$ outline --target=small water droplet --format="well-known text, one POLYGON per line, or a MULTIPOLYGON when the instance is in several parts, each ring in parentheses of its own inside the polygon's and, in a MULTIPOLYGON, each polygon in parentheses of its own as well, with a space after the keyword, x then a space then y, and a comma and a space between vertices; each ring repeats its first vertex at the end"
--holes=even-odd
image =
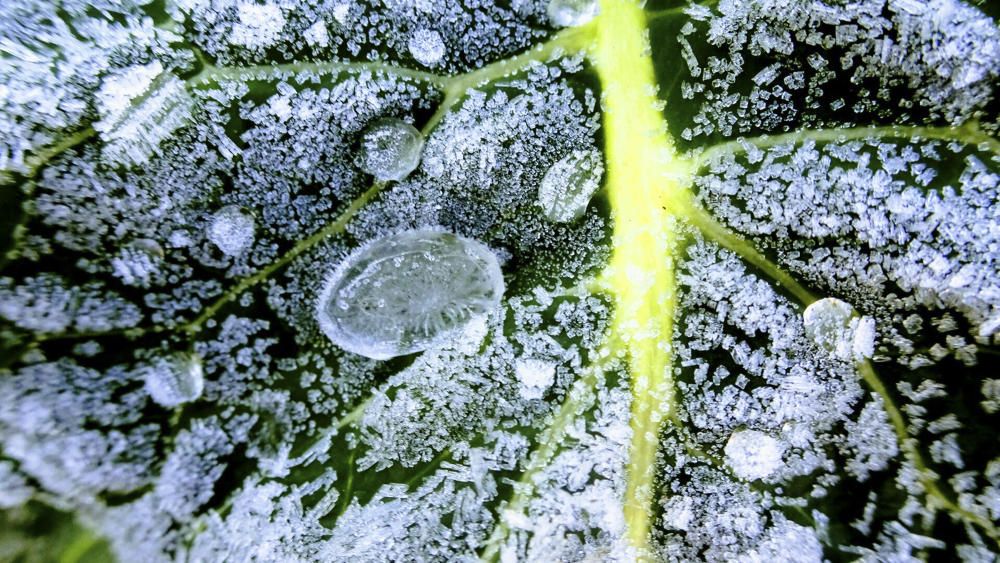
POLYGON ((543 178, 538 190, 538 201, 546 217, 553 222, 564 223, 574 221, 583 215, 593 195, 600 186, 604 171, 604 166, 601 153, 593 149, 573 151, 550 167, 543 178))
POLYGON ((399 119, 383 119, 374 123, 363 135, 359 155, 359 165, 366 173, 370 174, 380 181, 398 181, 410 174, 419 164, 424 144, 423 135, 413 126, 399 119))

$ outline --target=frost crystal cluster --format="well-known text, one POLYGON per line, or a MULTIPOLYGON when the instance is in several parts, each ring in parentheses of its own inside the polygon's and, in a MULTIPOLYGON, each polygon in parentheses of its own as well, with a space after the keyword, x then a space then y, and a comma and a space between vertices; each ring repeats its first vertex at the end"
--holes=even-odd
POLYGON ((1000 557, 1000 77, 1000 4, 986 0, 0 0, 0 561, 274 562, 995 561, 1000 557))

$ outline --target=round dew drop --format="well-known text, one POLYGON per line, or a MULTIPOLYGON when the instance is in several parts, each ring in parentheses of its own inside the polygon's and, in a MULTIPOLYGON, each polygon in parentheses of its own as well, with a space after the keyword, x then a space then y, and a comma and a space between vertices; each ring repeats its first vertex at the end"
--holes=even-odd
POLYGON ((204 386, 204 378, 201 360, 198 356, 191 354, 176 354, 171 356, 160 358, 145 368, 145 389, 154 402, 164 407, 171 408, 196 400, 201 396, 204 386))
POLYGON ((229 256, 237 256, 243 253, 254 242, 255 221, 252 215, 243 211, 238 205, 228 205, 219 210, 212 216, 207 233, 208 239, 214 244, 225 254, 229 256))
POLYGON ((546 218, 554 222, 561 223, 572 222, 583 215, 592 197, 600 186, 604 171, 603 157, 599 151, 592 149, 574 150, 551 166, 544 176, 538 189, 538 202, 546 218))
POLYGON ((550 0, 547 10, 551 23, 557 27, 572 27, 586 24, 599 14, 599 2, 596 0, 550 0))
POLYGON ((418 29, 410 37, 408 43, 408 49, 412 57, 421 64, 427 67, 433 67, 439 64, 442 60, 446 51, 445 45, 440 35, 437 31, 425 29, 418 29))
POLYGON ((463 329, 473 321, 482 318, 498 305, 504 290, 503 275, 496 257, 487 247, 476 241, 449 233, 425 229, 416 229, 381 238, 359 249, 344 260, 330 276, 317 302, 317 320, 322 330, 333 343, 348 351, 375 359, 385 359, 426 350, 461 336, 463 329))
POLYGON ((373 176, 380 182, 401 180, 411 173, 419 165, 424 144, 423 134, 411 125, 399 119, 383 119, 376 122, 366 130, 362 137, 359 155, 359 166, 367 173, 373 176))
POLYGON ((748 480, 756 480, 765 478, 771 475, 781 467, 784 447, 778 440, 762 432, 754 430, 742 430, 732 433, 724 449, 726 463, 737 477, 748 480))

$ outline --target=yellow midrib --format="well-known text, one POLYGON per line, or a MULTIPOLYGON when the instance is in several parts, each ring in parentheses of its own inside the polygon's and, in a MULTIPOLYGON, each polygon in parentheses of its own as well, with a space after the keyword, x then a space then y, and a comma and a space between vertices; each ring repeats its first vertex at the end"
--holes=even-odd
POLYGON ((694 163, 678 154, 667 132, 661 110, 656 107, 656 78, 648 47, 645 14, 636 2, 625 0, 602 0, 595 31, 594 60, 603 88, 603 130, 606 141, 607 187, 614 224, 614 252, 602 280, 617 302, 612 334, 616 351, 627 355, 632 385, 631 428, 633 432, 626 485, 624 511, 628 538, 641 560, 648 556, 648 540, 653 499, 654 473, 661 423, 674 412, 671 342, 675 301, 673 257, 676 238, 672 217, 686 214, 691 205, 688 185, 694 163))

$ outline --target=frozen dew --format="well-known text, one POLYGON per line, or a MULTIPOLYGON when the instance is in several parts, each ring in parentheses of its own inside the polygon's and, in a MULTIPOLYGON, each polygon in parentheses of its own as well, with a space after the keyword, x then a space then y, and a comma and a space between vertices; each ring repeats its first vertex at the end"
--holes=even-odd
POLYGON ((727 464, 738 477, 749 480, 763 479, 771 475, 781 467, 784 448, 778 440, 762 432, 754 430, 741 430, 733 433, 730 437, 724 449, 727 464))
POLYGON ((410 174, 419 164, 424 143, 423 135, 413 126, 399 119, 381 119, 374 124, 364 133, 361 143, 359 158, 359 165, 367 173, 372 175, 379 181, 398 181, 410 174))
POLYGON ((482 243, 449 233, 418 228, 382 238, 361 248, 346 259, 331 275, 317 302, 317 318, 321 328, 333 343, 351 352, 375 359, 385 359, 421 351, 453 339, 471 322, 485 315, 497 306, 504 290, 503 276, 496 256, 482 243))
POLYGON ((193 354, 176 354, 171 356, 159 358, 145 368, 145 389, 154 402, 164 407, 171 408, 196 400, 201 396, 204 386, 204 378, 202 364, 200 358, 193 354))
POLYGON ((555 363, 537 359, 522 359, 515 363, 515 374, 519 384, 519 393, 522 398, 529 400, 542 398, 547 389, 553 384, 555 373, 555 363))
POLYGON ((564 223, 573 221, 583 215, 593 194, 598 190, 603 176, 604 166, 601 153, 593 149, 574 150, 551 166, 543 178, 538 190, 538 201, 546 217, 553 222, 564 223))
POLYGON ((222 208, 212 216, 207 233, 208 239, 214 244, 225 254, 231 256, 237 256, 243 253, 254 241, 255 220, 249 213, 244 212, 239 206, 230 205, 222 208))
POLYGON ((425 66, 430 67, 435 66, 441 62, 445 54, 446 48, 441 36, 437 31, 426 29, 418 29, 411 36, 408 42, 408 49, 411 55, 416 61, 425 66))
POLYGON ((587 23, 599 14, 599 3, 595 0, 550 0, 547 9, 550 20, 556 27, 570 27, 579 26, 587 23))
POLYGON ((874 320, 870 317, 856 317, 852 305, 835 298, 823 298, 809 305, 803 313, 803 322, 806 335, 823 349, 841 359, 861 360, 872 356, 876 334, 874 320))
POLYGON ((845 302, 835 298, 823 298, 809 305, 805 310, 803 316, 804 327, 807 336, 822 348, 839 356, 847 356, 846 346, 850 345, 849 333, 853 312, 852 306, 845 302))

